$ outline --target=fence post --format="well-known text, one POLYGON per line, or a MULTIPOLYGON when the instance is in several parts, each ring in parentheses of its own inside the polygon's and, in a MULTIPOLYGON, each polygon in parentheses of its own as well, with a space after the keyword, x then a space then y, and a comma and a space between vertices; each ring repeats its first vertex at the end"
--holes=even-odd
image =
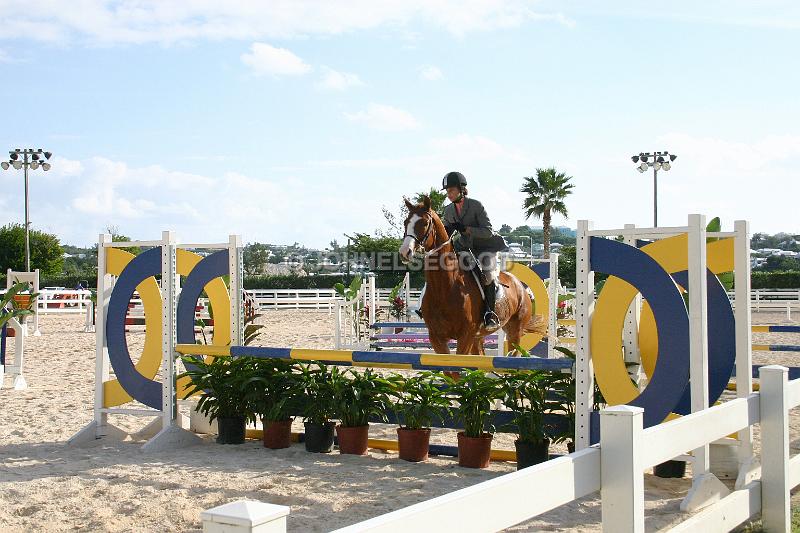
POLYGON ((643 430, 643 409, 635 406, 620 405, 604 409, 600 414, 600 422, 602 526, 603 532, 626 533, 641 533, 645 532, 644 521, 644 476, 641 451, 643 430))
POLYGON ((790 486, 788 470, 789 456, 788 384, 788 368, 777 365, 770 365, 759 368, 760 388, 760 411, 762 474, 761 480, 762 500, 762 519, 764 530, 772 532, 790 532, 790 486))
POLYGON ((290 511, 290 507, 265 503, 257 501, 240 500, 209 509, 201 513, 204 533, 286 533, 286 521, 290 511))

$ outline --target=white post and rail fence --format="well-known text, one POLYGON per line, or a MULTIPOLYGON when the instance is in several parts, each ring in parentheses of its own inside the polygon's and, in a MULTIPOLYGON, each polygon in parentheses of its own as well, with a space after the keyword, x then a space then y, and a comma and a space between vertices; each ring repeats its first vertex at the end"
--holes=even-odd
MULTIPOLYGON (((800 456, 789 458, 789 410, 800 405, 800 379, 788 381, 788 368, 773 365, 760 368, 761 391, 643 430, 643 411, 638 407, 616 406, 601 411, 601 440, 598 445, 339 529, 338 533, 420 531, 436 523, 458 524, 460 533, 496 531, 519 524, 560 506, 598 492, 601 500, 603 531, 611 533, 637 533, 645 531, 645 470, 694 449, 698 449, 759 423, 761 432, 761 473, 744 479, 728 494, 700 509, 672 528, 671 532, 728 531, 760 514, 765 531, 790 532, 790 490, 800 484, 800 456)), ((204 531, 265 531, 285 533, 289 508, 270 504, 234 502, 203 512, 204 531)))

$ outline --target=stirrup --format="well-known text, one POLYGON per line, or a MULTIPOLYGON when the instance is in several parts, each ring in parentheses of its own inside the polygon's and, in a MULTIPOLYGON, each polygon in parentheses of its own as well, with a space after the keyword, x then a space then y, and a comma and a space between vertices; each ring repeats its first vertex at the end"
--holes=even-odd
POLYGON ((416 315, 420 318, 423 318, 423 315, 421 309, 415 309, 414 311, 416 315))
POLYGON ((495 327, 499 327, 499 318, 497 314, 493 311, 485 312, 483 317, 484 325, 489 328, 495 327))

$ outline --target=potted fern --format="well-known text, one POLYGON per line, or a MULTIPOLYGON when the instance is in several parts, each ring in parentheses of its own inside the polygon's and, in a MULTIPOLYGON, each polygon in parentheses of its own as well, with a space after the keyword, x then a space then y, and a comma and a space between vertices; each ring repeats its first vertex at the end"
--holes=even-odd
POLYGON ((279 449, 288 448, 291 443, 291 426, 293 421, 292 416, 296 410, 299 397, 302 393, 301 382, 298 375, 295 371, 297 365, 291 361, 280 359, 261 359, 256 361, 252 389, 254 409, 262 421, 263 431, 263 446, 270 449, 279 449))
MULTIPOLYGON (((330 373, 327 366, 321 363, 310 365, 302 365, 300 375, 300 386, 305 396, 303 410, 305 434, 305 447, 307 451, 317 453, 330 453, 333 447, 335 422, 331 421, 335 414, 335 407, 330 373)), ((339 371, 334 366, 333 371, 339 371)))
POLYGON ((492 415, 491 405, 494 400, 502 397, 502 389, 498 380, 489 376, 481 370, 471 370, 462 375, 457 381, 449 376, 445 377, 449 383, 448 393, 459 403, 456 412, 457 418, 463 423, 464 431, 458 433, 458 451, 459 465, 472 468, 487 468, 490 462, 491 445, 493 436, 491 431, 486 431, 486 427, 492 415))
POLYGON ((449 413, 450 401, 443 389, 446 382, 441 373, 437 372, 426 371, 413 376, 393 375, 390 379, 394 386, 394 394, 396 401, 393 406, 402 425, 397 429, 399 448, 399 455, 401 459, 412 462, 425 461, 428 457, 430 435, 431 431, 430 427, 434 418, 442 419, 444 414, 449 413))
POLYGON ((350 368, 344 371, 333 368, 331 372, 331 379, 336 415, 340 422, 336 429, 340 453, 362 455, 366 453, 368 446, 369 419, 375 415, 386 421, 386 410, 390 404, 390 395, 393 389, 391 382, 369 368, 360 373, 350 368))
POLYGON ((254 372, 254 359, 245 357, 216 356, 209 363, 197 356, 185 356, 182 358, 187 367, 187 371, 177 377, 189 377, 192 383, 185 397, 199 393, 200 395, 196 409, 212 421, 216 419, 218 423, 218 435, 216 442, 222 444, 240 444, 244 442, 246 423, 255 420, 251 391, 254 372))

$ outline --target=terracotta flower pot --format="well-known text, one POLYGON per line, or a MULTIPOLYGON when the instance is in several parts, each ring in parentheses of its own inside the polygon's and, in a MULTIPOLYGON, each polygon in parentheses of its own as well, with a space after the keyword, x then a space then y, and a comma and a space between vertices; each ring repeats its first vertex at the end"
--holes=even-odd
POLYGON ((291 443, 291 431, 292 419, 280 421, 263 421, 263 446, 270 449, 281 449, 290 447, 291 443))
POLYGON ((487 468, 490 462, 491 442, 492 444, 493 435, 489 433, 485 433, 479 437, 467 437, 462 431, 457 434, 458 440, 458 457, 460 466, 472 468, 487 468))
POLYGON ((412 462, 418 462, 427 460, 429 451, 430 429, 410 429, 402 428, 397 428, 399 448, 399 455, 401 459, 412 462))
POLYGON ((543 442, 533 443, 526 441, 516 440, 515 445, 517 457, 517 470, 547 461, 549 458, 549 440, 545 439, 543 442))
POLYGON ((362 455, 366 454, 368 446, 368 433, 369 425, 353 427, 344 427, 339 424, 336 428, 338 439, 338 444, 340 453, 345 454, 349 454, 362 455))

